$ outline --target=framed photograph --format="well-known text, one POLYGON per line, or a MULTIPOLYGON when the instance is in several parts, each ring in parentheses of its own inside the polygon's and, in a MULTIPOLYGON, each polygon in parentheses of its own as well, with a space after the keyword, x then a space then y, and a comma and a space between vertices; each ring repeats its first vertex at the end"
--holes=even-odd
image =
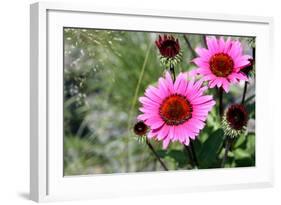
POLYGON ((272 68, 272 19, 268 17, 257 17, 172 11, 157 11, 151 10, 98 8, 93 5, 46 3, 31 4, 31 30, 30 34, 31 52, 31 91, 30 181, 30 198, 35 201, 44 201, 82 199, 149 194, 174 193, 195 191, 273 186, 273 163, 272 156, 273 134, 270 127, 272 103, 269 99, 272 94, 268 90, 272 86, 268 68, 272 68))

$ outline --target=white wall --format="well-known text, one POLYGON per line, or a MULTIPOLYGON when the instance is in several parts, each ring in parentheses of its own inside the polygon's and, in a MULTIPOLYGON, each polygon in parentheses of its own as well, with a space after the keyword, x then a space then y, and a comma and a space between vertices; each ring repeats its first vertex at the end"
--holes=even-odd
MULTIPOLYGON (((32 202, 27 200, 29 188, 29 4, 35 1, 22 0, 1 1, 0 9, 1 21, 0 44, 0 127, 0 162, 1 166, 0 171, 0 204, 32 204, 32 202)), ((142 0, 138 1, 130 0, 92 0, 92 2, 105 6, 122 6, 127 7, 175 10, 183 10, 215 12, 238 14, 255 15, 273 16, 275 21, 275 45, 274 49, 275 57, 275 68, 264 68, 271 72, 275 69, 273 76, 273 80, 280 82, 281 66, 280 61, 279 52, 281 33, 281 15, 280 6, 278 6, 278 0, 263 0, 259 1, 245 0, 207 0, 203 1, 195 0, 164 0, 142 0)), ((279 131, 277 128, 281 122, 273 122, 272 124, 276 134, 275 139, 275 162, 276 184, 275 188, 199 193, 190 193, 179 195, 173 195, 119 199, 77 202, 68 202, 65 204, 144 204, 149 202, 149 204, 171 204, 175 203, 186 204, 236 204, 251 204, 255 203, 266 204, 280 204, 281 200, 281 162, 280 139, 278 135, 279 131)), ((280 89, 276 86, 276 98, 271 100, 275 101, 276 111, 273 115, 280 116, 280 89)))

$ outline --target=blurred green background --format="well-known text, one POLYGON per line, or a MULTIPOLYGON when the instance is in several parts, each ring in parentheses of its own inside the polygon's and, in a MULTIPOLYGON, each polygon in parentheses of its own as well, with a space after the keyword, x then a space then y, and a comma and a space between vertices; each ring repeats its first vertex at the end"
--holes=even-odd
MULTIPOLYGON (((78 175, 135 172, 163 170, 145 143, 139 143, 132 129, 136 120, 139 106, 138 97, 142 96, 146 87, 150 84, 154 84, 163 73, 165 68, 159 63, 159 53, 154 42, 158 37, 159 33, 98 30, 90 29, 64 28, 64 175, 78 175)), ((223 145, 224 138, 220 123, 217 106, 208 117, 207 125, 194 143, 197 158, 202 169, 219 167, 224 150, 223 145)), ((250 116, 247 134, 240 135, 233 144, 225 167, 246 167, 255 165, 255 82, 252 76, 246 99, 246 103, 250 116)), ((169 170, 190 169, 189 160, 182 146, 178 143, 172 143, 167 150, 162 150, 162 143, 151 140, 151 142, 167 166, 169 170)), ((176 72, 187 71, 196 67, 189 62, 193 59, 191 51, 188 47, 182 34, 172 34, 179 39, 183 54, 183 60, 175 68, 176 72)), ((230 92, 224 96, 224 107, 232 103, 241 101, 244 83, 232 87, 230 92)), ((204 35, 187 34, 187 37, 193 48, 204 45, 203 39, 204 35)), ((235 37, 243 43, 245 53, 252 54, 252 46, 254 46, 254 38, 235 37)), ((216 88, 208 91, 216 97, 216 88)))

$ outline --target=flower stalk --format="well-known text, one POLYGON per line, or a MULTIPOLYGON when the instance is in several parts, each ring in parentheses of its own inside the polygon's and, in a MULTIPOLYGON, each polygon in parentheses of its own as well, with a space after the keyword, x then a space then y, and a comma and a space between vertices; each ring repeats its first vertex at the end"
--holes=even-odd
POLYGON ((190 145, 193 156, 193 158, 196 168, 199 168, 199 164, 197 158, 195 150, 194 145, 192 141, 190 141, 190 145))
POLYGON ((231 143, 231 139, 229 135, 226 135, 225 146, 225 152, 221 163, 221 167, 224 168, 227 160, 229 149, 230 151, 231 143))
POLYGON ((246 95, 248 83, 249 82, 245 81, 243 93, 241 104, 244 104, 245 102, 246 95))
POLYGON ((174 66, 173 64, 170 64, 170 73, 171 73, 173 78, 173 82, 175 82, 176 77, 175 73, 174 66))
POLYGON ((190 146, 184 145, 184 150, 185 148, 188 157, 190 161, 190 163, 193 169, 194 168, 195 168, 196 165, 195 164, 193 157, 192 151, 190 146))
POLYGON ((161 165, 165 171, 168 171, 168 169, 157 153, 153 147, 152 145, 146 137, 146 143, 149 148, 155 156, 158 161, 161 165))
POLYGON ((221 87, 219 88, 218 88, 219 102, 219 111, 220 117, 222 120, 223 112, 223 88, 221 87))
POLYGON ((199 166, 197 158, 195 152, 194 146, 192 141, 191 140, 189 146, 185 145, 184 146, 185 149, 188 155, 188 157, 190 161, 192 168, 199 168, 199 166))

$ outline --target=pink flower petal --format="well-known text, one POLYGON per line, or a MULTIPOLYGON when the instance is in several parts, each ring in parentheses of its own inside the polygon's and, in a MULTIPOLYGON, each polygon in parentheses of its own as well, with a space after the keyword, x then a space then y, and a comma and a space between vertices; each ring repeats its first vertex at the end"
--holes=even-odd
POLYGON ((155 118, 151 118, 146 120, 146 124, 150 126, 152 130, 153 129, 157 129, 161 127, 164 123, 164 122, 163 120, 156 117, 155 118))
POLYGON ((189 125, 194 127, 198 129, 199 130, 200 130, 204 127, 205 123, 203 121, 196 119, 193 118, 189 120, 189 125))
POLYGON ((179 75, 178 75, 174 84, 174 89, 175 91, 178 90, 179 87, 182 82, 186 80, 185 79, 183 73, 179 73, 179 75))
POLYGON ((147 138, 150 139, 156 136, 156 134, 152 131, 154 130, 150 130, 147 135, 147 138))
POLYGON ((227 77, 230 82, 234 84, 237 83, 238 83, 238 82, 235 76, 235 73, 230 74, 228 77, 227 77))
POLYGON ((142 104, 144 104, 148 106, 154 107, 158 107, 160 104, 154 101, 147 97, 140 97, 139 100, 142 104))
POLYGON ((240 69, 248 65, 249 65, 249 60, 247 59, 239 59, 241 60, 236 60, 234 66, 235 68, 239 68, 234 71, 240 71, 240 69))
POLYGON ((233 72, 232 77, 234 77, 239 80, 243 80, 247 81, 248 79, 246 75, 241 73, 234 73, 233 72))
POLYGON ((213 73, 209 70, 211 69, 200 68, 196 70, 198 71, 197 72, 201 74, 202 75, 211 74, 213 73))
POLYGON ((163 141, 163 149, 167 149, 168 146, 170 142, 170 140, 167 136, 163 141))
POLYGON ((231 49, 230 49, 228 54, 233 58, 231 59, 236 59, 237 56, 242 55, 242 47, 240 42, 238 41, 236 41, 232 43, 231 49))
POLYGON ((181 81, 180 85, 178 87, 178 93, 182 95, 185 95, 185 93, 187 86, 187 82, 188 81, 184 80, 182 81, 181 81))
POLYGON ((199 57, 192 60, 192 62, 194 62, 198 67, 202 68, 209 69, 210 65, 209 65, 208 61, 204 61, 201 57, 199 57))
POLYGON ((170 126, 169 134, 168 135, 169 139, 174 139, 175 137, 175 126, 170 126))
POLYGON ((226 80, 225 80, 221 83, 223 83, 222 86, 225 92, 228 93, 230 88, 230 85, 228 81, 226 80))
POLYGON ((228 53, 231 48, 232 44, 231 38, 229 37, 228 37, 225 43, 225 46, 223 51, 224 53, 228 53))
POLYGON ((218 39, 219 51, 220 52, 224 52, 225 47, 225 43, 223 37, 220 37, 219 41, 218 39))
POLYGON ((174 88, 173 83, 173 81, 171 76, 169 72, 167 72, 166 71, 165 76, 166 83, 171 93, 175 92, 174 91, 173 86, 174 88))
POLYGON ((157 103, 161 103, 162 101, 162 100, 157 94, 156 95, 154 90, 156 89, 152 86, 150 86, 146 89, 145 94, 145 95, 150 99, 156 102, 157 103))
POLYGON ((199 54, 200 57, 204 59, 205 62, 208 62, 210 60, 211 56, 210 52, 205 48, 196 48, 195 50, 197 54, 199 54))
POLYGON ((218 50, 218 46, 217 39, 214 37, 208 37, 206 38, 208 50, 211 50, 209 51, 213 54, 217 52, 218 50))
POLYGON ((168 125, 164 124, 162 128, 159 130, 157 138, 159 140, 161 140, 167 137, 169 133, 169 129, 170 129, 168 125))
POLYGON ((163 91, 163 96, 165 96, 165 97, 171 94, 170 91, 169 87, 164 78, 161 77, 158 82, 159 91, 160 89, 162 93, 163 91))
POLYGON ((194 105, 195 103, 195 105, 198 104, 202 104, 213 99, 213 97, 209 95, 205 95, 207 96, 202 96, 195 99, 190 102, 194 105))
POLYGON ((184 144, 187 146, 189 146, 190 141, 188 136, 185 140, 184 144))
POLYGON ((214 88, 216 86, 216 82, 215 79, 210 81, 209 82, 209 86, 210 88, 214 88))
POLYGON ((190 137, 190 139, 195 140, 195 139, 197 135, 194 133, 188 137, 190 137))
POLYGON ((151 108, 147 106, 143 107, 140 107, 139 110, 144 113, 152 115, 157 115, 159 112, 159 110, 154 108, 151 108))

